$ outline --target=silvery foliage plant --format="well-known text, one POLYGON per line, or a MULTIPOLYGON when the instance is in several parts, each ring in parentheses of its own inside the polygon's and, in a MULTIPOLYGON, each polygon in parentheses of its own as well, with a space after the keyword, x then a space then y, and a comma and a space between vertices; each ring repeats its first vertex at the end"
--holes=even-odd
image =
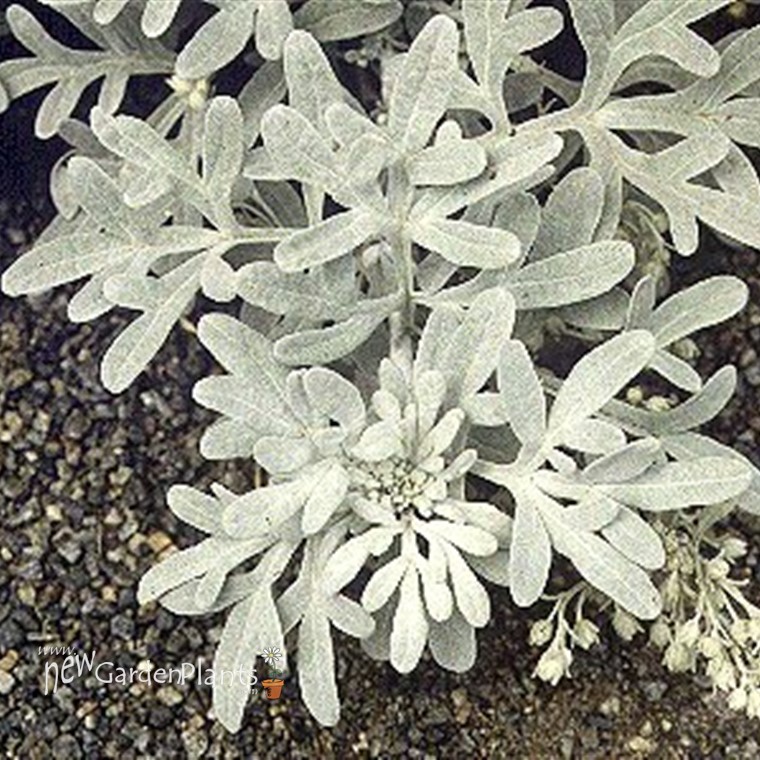
MULTIPOLYGON (((476 660, 477 631, 491 620, 494 587, 506 587, 519 608, 540 602, 558 557, 575 568, 582 592, 634 626, 664 615, 660 579, 668 556, 662 523, 714 504, 760 514, 760 473, 744 458, 698 431, 729 402, 737 375, 729 365, 703 380, 690 361, 689 335, 741 311, 749 289, 734 276, 716 276, 669 295, 650 249, 690 256, 700 243, 699 220, 729 241, 760 247, 760 182, 743 147, 760 147, 760 29, 738 32, 712 46, 692 30, 693 23, 728 4, 728 0, 569 0, 567 13, 517 0, 411 0, 305 0, 210 0, 203 22, 192 13, 201 5, 173 0, 44 0, 92 40, 88 49, 69 49, 50 36, 28 10, 11 5, 6 21, 31 55, 0 63, 0 107, 36 88, 52 85, 37 113, 38 137, 62 136, 72 148, 53 169, 50 188, 58 214, 36 243, 2 275, 3 291, 15 296, 80 282, 67 310, 72 321, 85 322, 122 307, 135 315, 102 356, 102 384, 121 392, 139 376, 200 293, 220 308, 199 318, 197 336, 224 371, 198 381, 192 399, 219 414, 199 444, 207 459, 253 458, 263 479, 243 493, 176 485, 167 494, 170 510, 206 537, 148 570, 139 587, 140 602, 156 600, 177 614, 227 613, 214 666, 248 670, 266 645, 296 653, 300 695, 319 723, 336 724, 340 709, 334 662, 335 629, 360 640, 368 653, 407 674, 429 653, 443 668, 465 672, 476 660), (347 38, 365 47, 383 77, 378 101, 346 88, 334 69, 347 38), (585 76, 579 83, 551 70, 530 54, 569 28, 586 52, 585 76), (165 98, 145 119, 120 113, 131 77, 163 76, 165 98), (681 403, 639 403, 632 392, 641 377, 668 384, 681 403), (544 339, 550 333, 581 357, 568 372, 555 373, 544 339), (214 76, 230 63, 247 76, 235 92, 217 90, 214 76), (98 82, 98 101, 84 120, 73 116, 84 88, 98 82), (645 221, 649 243, 631 233, 633 218, 645 221)), ((213 693, 215 715, 232 731, 241 726, 248 690, 245 684, 222 682, 213 693)), ((556 682, 567 662, 544 661, 537 674, 556 682)), ((588 620, 579 643, 592 644, 595 628, 588 620)))

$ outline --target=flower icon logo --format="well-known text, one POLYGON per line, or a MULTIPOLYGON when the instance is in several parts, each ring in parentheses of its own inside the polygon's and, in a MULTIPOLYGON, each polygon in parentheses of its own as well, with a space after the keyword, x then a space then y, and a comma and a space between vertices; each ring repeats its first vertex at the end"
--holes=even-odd
POLYGON ((268 646, 260 654, 268 667, 269 674, 269 678, 262 681, 262 686, 264 687, 267 698, 271 700, 277 700, 280 696, 284 682, 281 677, 283 673, 278 667, 279 662, 283 655, 282 650, 276 646, 268 646))
POLYGON ((261 655, 268 666, 273 666, 279 661, 282 656, 282 652, 279 647, 271 646, 264 649, 261 654, 261 655))

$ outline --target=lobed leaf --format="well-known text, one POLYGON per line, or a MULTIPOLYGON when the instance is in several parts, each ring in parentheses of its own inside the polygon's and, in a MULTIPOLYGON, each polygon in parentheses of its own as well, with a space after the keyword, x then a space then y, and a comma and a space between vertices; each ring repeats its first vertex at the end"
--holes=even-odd
POLYGON ((439 15, 429 21, 415 39, 397 75, 390 100, 388 125, 392 136, 401 143, 401 150, 406 154, 411 154, 424 147, 447 106, 454 73, 457 69, 458 32, 455 23, 448 17, 439 15))
POLYGON ((564 431, 598 411, 644 368, 654 351, 654 340, 651 335, 643 331, 631 331, 615 337, 600 345, 576 363, 571 372, 563 383, 550 411, 547 428, 547 438, 554 441, 562 438, 564 431))

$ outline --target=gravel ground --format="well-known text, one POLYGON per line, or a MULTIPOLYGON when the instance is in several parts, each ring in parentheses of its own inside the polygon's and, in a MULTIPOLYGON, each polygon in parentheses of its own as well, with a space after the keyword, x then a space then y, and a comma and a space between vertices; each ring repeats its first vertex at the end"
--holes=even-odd
MULTIPOLYGON (((113 398, 99 386, 96 367, 106 344, 126 320, 118 314, 81 327, 65 321, 65 292, 28 299, 0 301, 0 742, 9 757, 256 757, 436 756, 440 754, 498 757, 758 757, 757 724, 731 712, 696 679, 668 675, 651 649, 619 642, 609 631, 607 643, 579 656, 571 678, 553 689, 528 678, 537 654, 525 643, 530 619, 513 608, 505 595, 495 603, 496 617, 479 637, 480 655, 472 672, 459 676, 443 672, 426 659, 413 674, 400 678, 388 665, 369 661, 351 639, 339 641, 338 669, 344 708, 342 723, 332 731, 317 726, 300 703, 294 682, 287 682, 279 703, 253 699, 242 732, 230 737, 210 716, 210 687, 104 684, 81 678, 49 695, 44 694, 44 663, 62 659, 41 654, 41 647, 65 645, 96 654, 96 660, 130 668, 150 659, 155 666, 177 666, 200 657, 210 666, 222 619, 178 619, 154 604, 139 609, 134 595, 138 578, 163 553, 194 542, 192 530, 179 525, 164 506, 164 493, 171 483, 220 481, 235 489, 251 476, 250 467, 204 463, 197 451, 199 436, 212 415, 190 404, 191 383, 211 368, 209 357, 191 340, 192 318, 174 334, 150 369, 128 392, 113 398)), ((760 423, 760 275, 756 253, 692 259, 680 277, 687 282, 703 271, 734 271, 752 284, 754 304, 734 321, 701 336, 701 369, 706 372, 729 360, 741 368, 740 391, 712 431, 723 440, 756 455, 760 423)), ((4 206, 2 269, 27 236, 15 225, 32 211, 4 206)), ((747 573, 756 568, 759 543, 755 537, 747 573)))

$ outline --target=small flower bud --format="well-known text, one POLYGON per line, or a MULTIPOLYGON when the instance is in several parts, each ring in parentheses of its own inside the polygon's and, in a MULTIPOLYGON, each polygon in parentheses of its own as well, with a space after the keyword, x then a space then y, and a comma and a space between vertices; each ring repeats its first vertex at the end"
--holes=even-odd
POLYGON ((195 110, 201 110, 205 105, 208 93, 208 81, 204 79, 196 80, 193 88, 188 97, 188 105, 195 110))
POLYGON ((668 411, 670 407, 670 402, 665 398, 661 396, 652 396, 644 402, 644 406, 649 410, 653 412, 661 412, 668 411))
POLYGON ((684 338, 677 341, 672 345, 671 349, 674 354, 682 359, 688 361, 696 359, 700 354, 700 350, 694 341, 689 338, 684 338))
POLYGON ((674 642, 667 647, 663 658, 663 662, 668 669, 674 672, 682 672, 687 671, 690 667, 692 659, 687 648, 680 643, 674 642))
POLYGON ((551 639, 554 629, 554 624, 547 619, 543 619, 535 622, 531 627, 529 635, 529 643, 533 646, 541 646, 545 644, 551 639))
POLYGON ((725 556, 731 560, 740 558, 746 555, 748 549, 747 542, 740 538, 736 537, 729 537, 724 540, 722 545, 725 556))
POLYGON ((188 95, 191 91, 193 87, 193 82, 190 80, 183 79, 173 74, 166 82, 178 95, 188 95))
POLYGON ((677 629, 676 632, 675 638, 677 642, 687 647, 692 647, 696 642, 700 633, 699 623, 696 618, 692 618, 677 629))
POLYGON ((660 649, 664 649, 672 641, 672 635, 669 627, 662 619, 658 619, 650 628, 650 640, 652 644, 660 649))
POLYGON ((573 631, 577 641, 578 645, 584 649, 588 649, 599 641, 599 628, 592 622, 586 619, 581 618, 576 624, 573 631))
POLYGON ((718 580, 726 578, 730 570, 731 569, 727 561, 721 558, 714 558, 707 563, 708 576, 713 579, 718 580))
POLYGON ((533 675, 548 683, 555 686, 563 676, 567 675, 572 659, 572 654, 567 648, 552 646, 543 653, 538 662, 533 675))
POLYGON ((728 660, 724 660, 721 666, 717 671, 713 678, 713 682, 715 687, 723 691, 728 691, 733 690, 736 686, 736 674, 732 665, 728 660))
POLYGON ((708 659, 712 659, 720 655, 723 648, 719 640, 715 637, 711 636, 707 636, 699 640, 698 648, 701 654, 708 659))
POLYGON ((631 614, 620 608, 616 607, 612 622, 616 633, 625 641, 631 641, 636 634, 643 629, 635 618, 631 614))
POLYGON ((679 565, 681 573, 687 575, 693 575, 695 571, 695 564, 693 556, 689 551, 682 551, 680 554, 679 565))

